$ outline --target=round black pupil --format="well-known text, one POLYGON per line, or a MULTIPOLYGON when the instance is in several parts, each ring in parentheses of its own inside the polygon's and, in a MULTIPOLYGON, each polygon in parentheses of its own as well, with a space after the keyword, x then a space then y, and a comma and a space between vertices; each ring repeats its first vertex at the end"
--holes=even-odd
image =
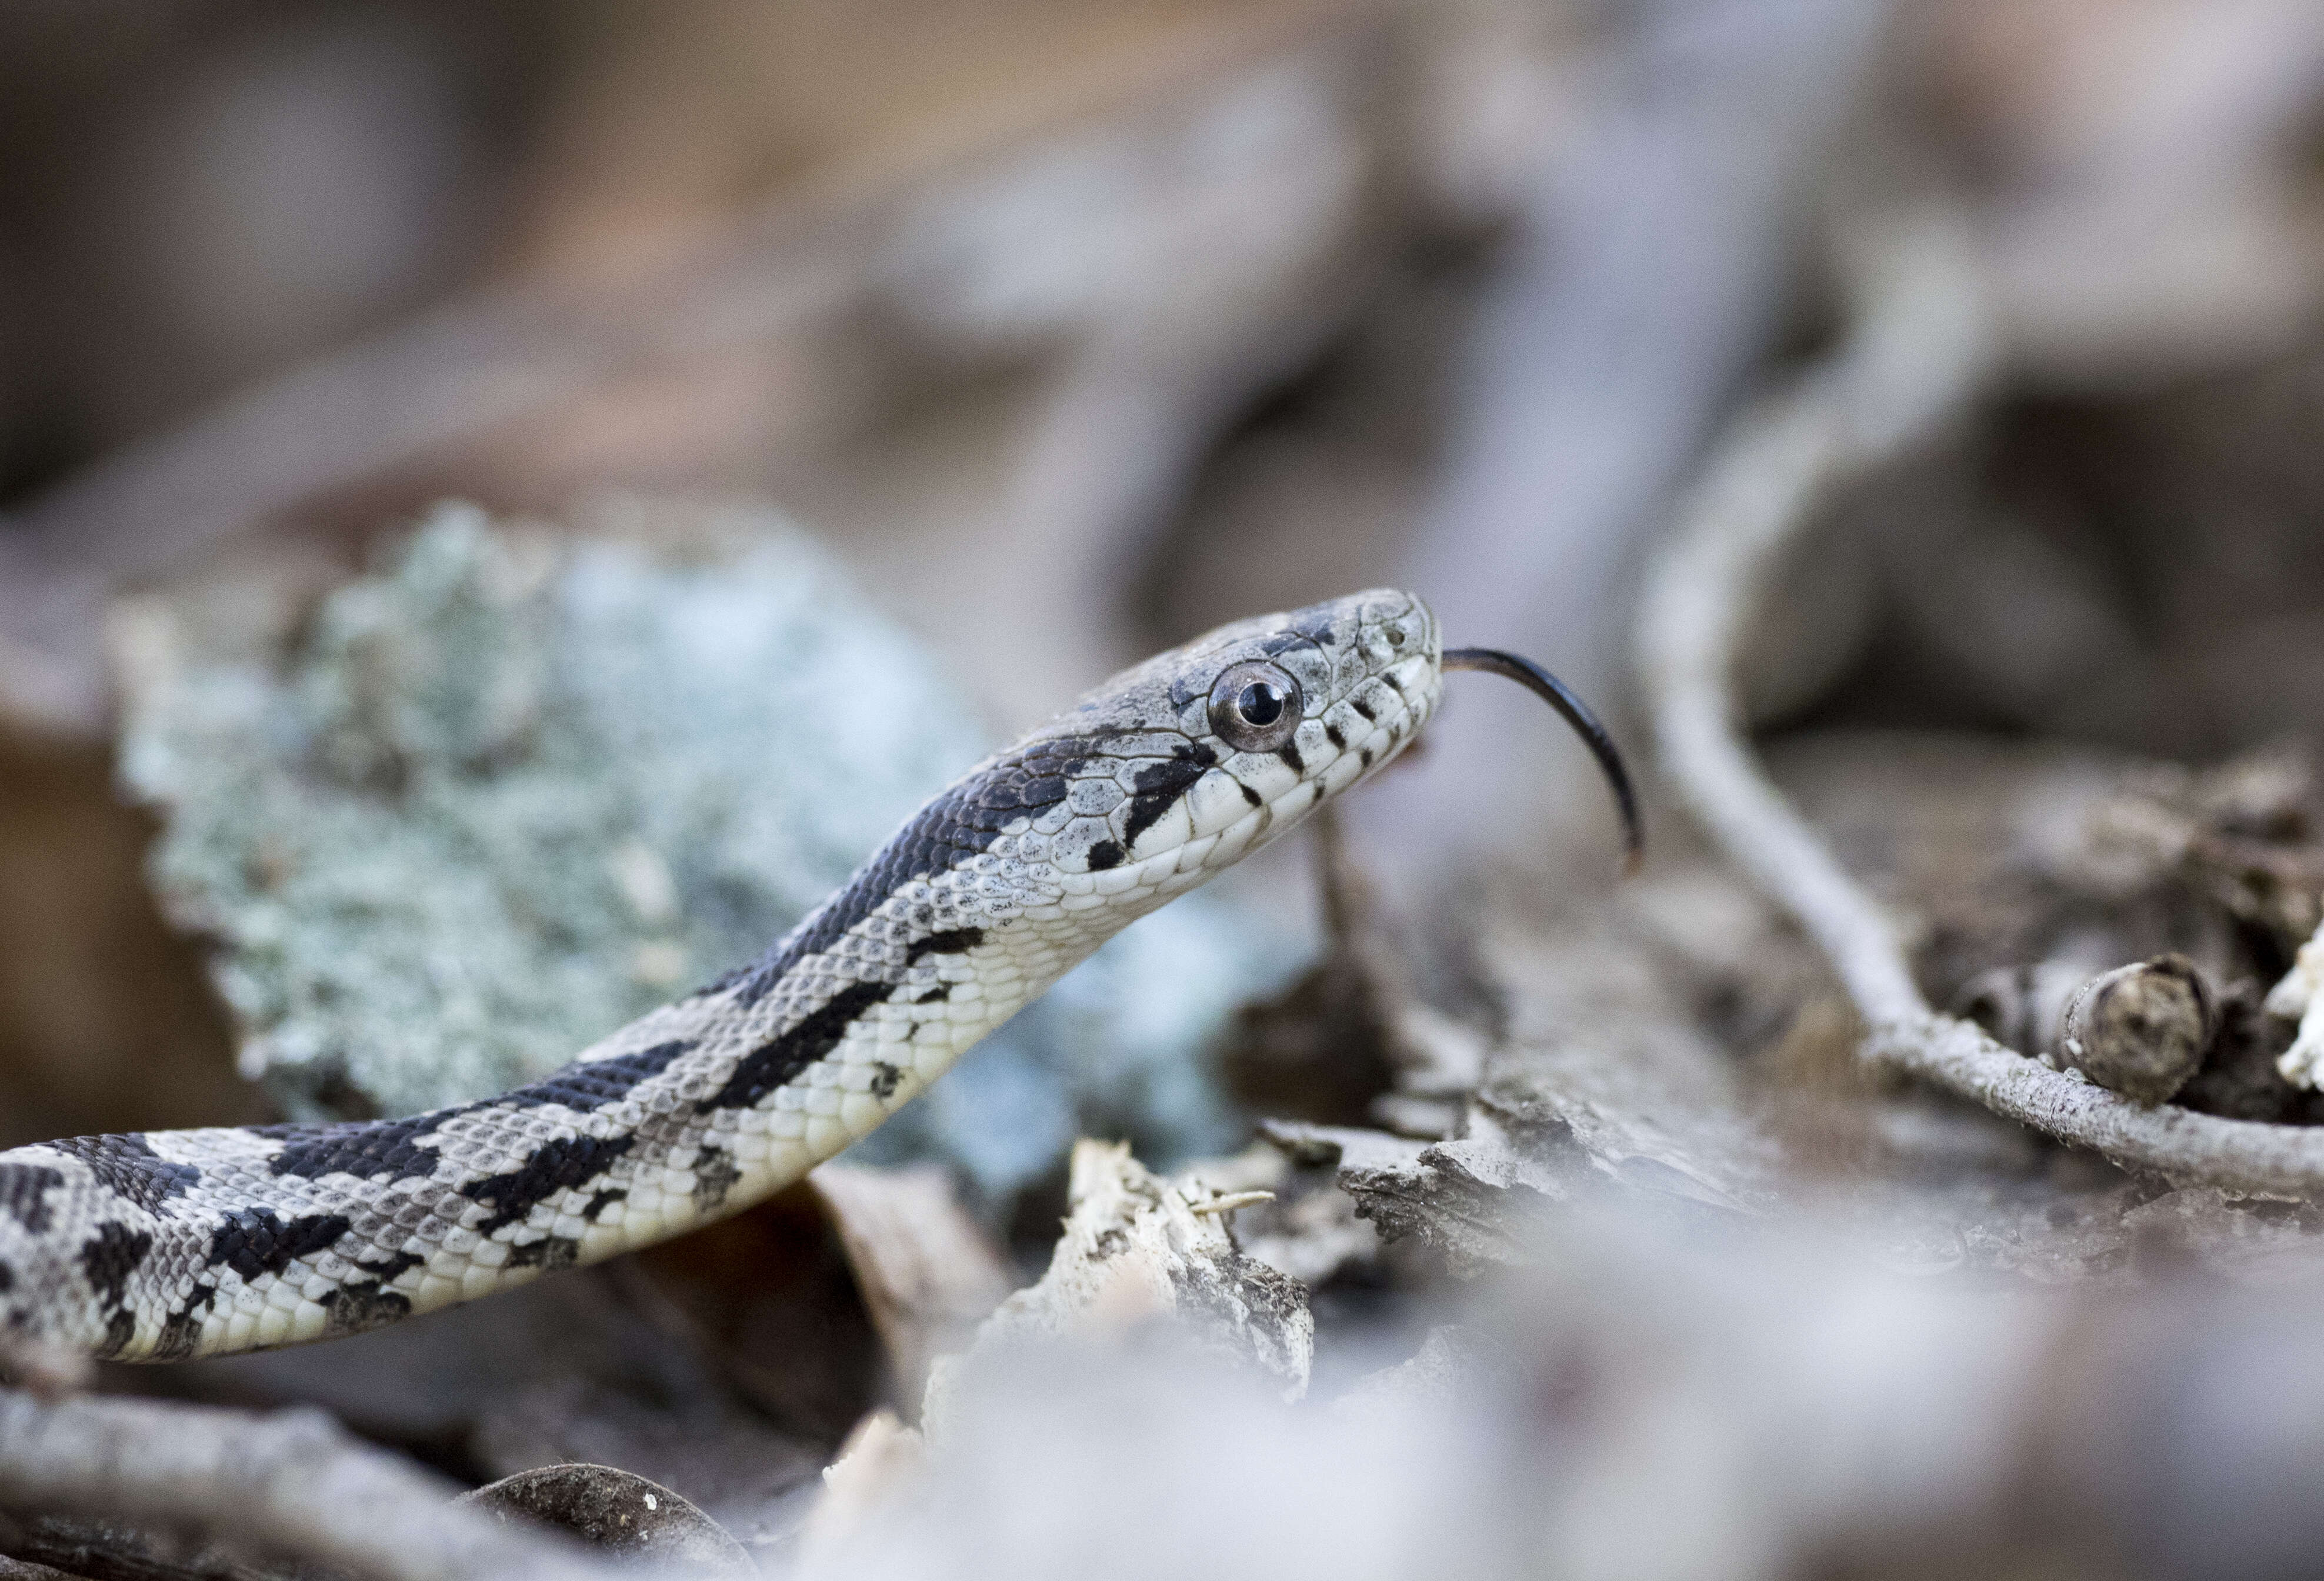
POLYGON ((1285 695, 1281 689, 1268 681, 1255 681, 1247 685, 1237 697, 1237 708, 1242 718, 1252 726, 1263 727, 1273 724, 1284 712, 1285 695))

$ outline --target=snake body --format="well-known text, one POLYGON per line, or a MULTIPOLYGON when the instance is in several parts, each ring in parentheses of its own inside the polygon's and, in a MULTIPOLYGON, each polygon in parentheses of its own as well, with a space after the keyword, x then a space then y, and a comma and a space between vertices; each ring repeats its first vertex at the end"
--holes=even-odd
POLYGON ((271 1347, 359 1331, 641 1247, 761 1200, 869 1132, 1119 929, 1259 849, 1397 756, 1431 715, 1440 694, 1443 654, 1434 617, 1411 594, 1382 589, 1222 628, 1114 677, 931 799, 832 896, 757 961, 615 1032, 547 1078, 490 1099, 398 1119, 88 1135, 0 1152, 0 1323, 14 1333, 105 1357, 159 1361, 271 1347))

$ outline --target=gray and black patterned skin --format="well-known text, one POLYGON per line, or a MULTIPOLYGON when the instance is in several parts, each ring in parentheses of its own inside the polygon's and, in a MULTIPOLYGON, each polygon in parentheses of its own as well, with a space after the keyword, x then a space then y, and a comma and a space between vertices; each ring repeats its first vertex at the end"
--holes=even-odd
POLYGON ((0 1152, 0 1322, 11 1330, 101 1356, 158 1361, 270 1347, 355 1332, 654 1243, 763 1199, 867 1133, 1119 929, 1262 846, 1392 758, 1427 721, 1439 697, 1441 646, 1435 619, 1410 594, 1379 590, 1227 627, 1116 676, 1063 715, 979 765, 923 807, 846 885, 756 963, 618 1031, 549 1077, 493 1099, 402 1119, 80 1137, 0 1152), (1275 666, 1298 684, 1279 747, 1238 749, 1210 705, 1214 683, 1233 666, 1275 666))

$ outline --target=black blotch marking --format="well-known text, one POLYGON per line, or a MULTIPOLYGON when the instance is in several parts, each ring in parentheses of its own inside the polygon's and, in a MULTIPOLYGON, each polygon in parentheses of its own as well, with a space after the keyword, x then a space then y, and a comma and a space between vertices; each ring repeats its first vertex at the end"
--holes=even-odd
POLYGON ((609 1169, 632 1144, 635 1136, 625 1135, 608 1139, 586 1136, 551 1140, 532 1153, 520 1168, 460 1186, 459 1193, 494 1210, 475 1227, 481 1234, 488 1234, 524 1218, 533 1207, 563 1190, 583 1186, 609 1169))
POLYGON ((1400 695, 1404 694, 1404 689, 1397 676, 1390 671, 1382 671, 1379 678, 1400 695))
POLYGON ((149 1212, 158 1212, 167 1200, 181 1195, 201 1178, 198 1166, 164 1161, 154 1153, 143 1134, 74 1137, 46 1144, 51 1148, 83 1163, 102 1185, 149 1212))
POLYGON ((1350 704, 1356 712, 1368 722, 1376 722, 1377 717, 1373 710, 1360 698, 1350 698, 1350 704))
POLYGON ((928 954, 957 954, 968 951, 982 942, 985 935, 983 928, 973 926, 935 933, 917 941, 908 947, 905 960, 908 966, 916 963, 928 954))
POLYGON ((1304 626, 1296 626, 1263 639, 1259 645, 1259 651, 1268 657, 1277 657, 1292 648, 1302 646, 1334 647, 1337 639, 1326 622, 1317 622, 1304 626))
POLYGON ((640 1083, 663 1071, 673 1061, 697 1046, 692 1040, 675 1040, 608 1059, 573 1062, 535 1083, 511 1091, 495 1102, 518 1107, 542 1107, 553 1104, 587 1113, 620 1102, 640 1083))
POLYGON ((535 1266, 550 1271, 574 1266, 578 1259, 580 1243, 573 1238, 548 1236, 540 1240, 512 1246, 504 1266, 510 1268, 535 1266))
POLYGON ((1087 760, 1103 752, 1108 737, 1068 733, 1036 739, 999 759, 982 774, 945 790, 923 806, 843 890, 803 921, 761 961, 738 969, 696 993, 695 997, 732 988, 740 1005, 754 1006, 801 960, 822 953, 908 883, 954 868, 964 859, 987 850, 1011 822, 1034 815, 1064 799, 1069 780, 1087 760))
POLYGON ((15 1282, 15 1274, 13 1266, 0 1260, 0 1293, 5 1293, 14 1289, 15 1282))
POLYGON ((414 1251, 400 1251, 383 1263, 360 1263, 355 1265, 373 1278, 364 1284, 351 1281, 323 1296, 323 1329, 329 1335, 358 1335, 368 1328, 376 1328, 411 1317, 411 1297, 388 1288, 396 1279, 427 1260, 414 1251))
MULTIPOLYGON (((97 1297, 106 1307, 124 1309, 120 1315, 128 1317, 134 1332, 134 1316, 125 1312, 125 1285, 152 1247, 152 1236, 148 1233, 131 1230, 116 1222, 100 1223, 96 1234, 82 1245, 78 1258, 97 1297)), ((107 1337, 107 1354, 116 1354, 127 1337, 115 1343, 110 1326, 107 1337)))
POLYGON ((1367 747, 1360 750, 1360 762, 1362 768, 1369 769, 1374 762, 1375 755, 1373 749, 1367 747))
POLYGON ((691 1195, 705 1209, 714 1209, 723 1205, 729 1191, 742 1178, 742 1172, 736 1167, 732 1154, 721 1149, 706 1146, 700 1150, 693 1168, 696 1181, 691 1195))
POLYGON ((400 1119, 251 1126, 255 1135, 281 1140, 286 1144, 268 1167, 275 1176, 294 1175, 312 1180, 335 1172, 360 1178, 397 1180, 432 1177, 440 1163, 440 1151, 418 1142, 461 1116, 490 1108, 560 1106, 586 1113, 615 1103, 696 1045, 687 1040, 677 1040, 609 1059, 574 1062, 538 1081, 483 1102, 454 1107, 400 1119))
POLYGON ((902 1071, 897 1065, 885 1062, 874 1062, 869 1089, 873 1096, 883 1100, 891 1097, 902 1080, 902 1071))
POLYGON ((392 1282, 402 1273, 423 1264, 426 1259, 420 1255, 405 1252, 394 1254, 380 1264, 357 1263, 355 1266, 362 1271, 372 1275, 378 1283, 383 1285, 392 1282))
POLYGON ((1133 780, 1134 792, 1124 828, 1124 844, 1134 843, 1139 834, 1157 822, 1217 761, 1216 752, 1206 744, 1197 743, 1177 748, 1169 759, 1152 764, 1138 771, 1133 780))
POLYGON ((1287 743, 1277 751, 1277 758, 1296 773, 1305 774, 1304 758, 1294 744, 1287 743))
POLYGON ((1323 729, 1326 738, 1335 749, 1344 750, 1346 745, 1345 737, 1338 726, 1333 723, 1327 723, 1323 729))
POLYGON ((924 1005, 948 1000, 954 986, 948 981, 940 983, 918 997, 912 1002, 924 1005))
POLYGON ((213 1307, 217 1291, 216 1284, 196 1283, 183 1306, 165 1316, 152 1352, 152 1360, 164 1361, 183 1359, 193 1355, 201 1336, 202 1316, 213 1307))
POLYGON ((1124 858, 1124 848, 1119 843, 1110 839, 1094 842, 1089 849, 1087 855, 1087 867, 1090 871, 1107 870, 1118 866, 1124 858))
POLYGON ((136 1320, 134 1313, 124 1305, 115 1311, 107 1321, 106 1333, 96 1352, 100 1360, 119 1356, 134 1338, 136 1320))
POLYGON ((866 1009, 884 1000, 891 989, 885 983, 857 981, 840 989, 826 1003, 742 1059, 729 1080, 715 1093, 696 1103, 696 1111, 752 1107, 829 1052, 866 1009))
POLYGON ((398 1180, 432 1176, 441 1159, 437 1149, 419 1145, 417 1138, 430 1134, 453 1118, 485 1106, 467 1105, 399 1119, 341 1122, 322 1125, 288 1124, 250 1127, 256 1135, 282 1141, 286 1144, 268 1167, 276 1177, 293 1175, 315 1181, 331 1173, 345 1173, 357 1178, 398 1180))
POLYGON ((606 1208, 625 1200, 629 1194, 625 1188, 605 1188, 595 1192, 582 1211, 581 1216, 587 1222, 595 1223, 606 1208))
POLYGON ((36 1164, 0 1163, 0 1208, 5 1208, 29 1234, 44 1234, 52 1224, 52 1215, 44 1197, 48 1190, 64 1182, 64 1174, 52 1167, 36 1164))
POLYGON ((230 1267, 248 1284, 267 1274, 280 1274, 292 1261, 325 1251, 348 1232, 352 1225, 346 1216, 337 1214, 305 1216, 285 1221, 270 1209, 245 1209, 232 1216, 215 1231, 207 1256, 208 1265, 230 1267))
POLYGON ((1251 786, 1238 781, 1238 786, 1247 804, 1254 807, 1260 805, 1262 802, 1262 796, 1251 786))
POLYGON ((384 1281, 374 1283, 347 1285, 326 1293, 319 1301, 326 1310, 326 1332, 334 1337, 348 1335, 400 1320, 410 1314, 411 1307, 409 1298, 401 1292, 384 1289, 384 1281))

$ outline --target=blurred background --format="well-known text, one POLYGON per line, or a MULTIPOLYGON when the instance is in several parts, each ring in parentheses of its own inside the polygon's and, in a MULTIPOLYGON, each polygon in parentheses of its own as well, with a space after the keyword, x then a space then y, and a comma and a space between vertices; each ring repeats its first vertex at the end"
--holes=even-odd
MULTIPOLYGON (((1646 768, 1630 654, 1637 589, 1676 502, 1747 404, 1829 350, 1861 298, 1865 257, 1902 222, 1936 216, 1974 265, 1997 368, 1946 441, 1849 492, 1796 561, 1750 657, 1748 700, 1789 785, 1923 930, 1918 963, 1941 1004, 2073 938, 2188 949, 2255 995, 2283 971, 2316 907, 2220 901, 2196 924, 2121 921, 2124 894, 2006 868, 2069 789, 2122 791, 2232 822, 2183 777, 2264 749, 2272 885, 2319 896, 2312 750, 2324 712, 2324 19, 2312 0, 1243 0, 301 4, 14 0, 0 9, 0 1141, 267 1117, 283 1098, 249 1082, 248 1022, 145 878, 166 795, 117 791, 116 734, 152 681, 146 611, 289 653, 333 588, 385 564, 438 501, 461 500, 555 542, 622 518, 763 510, 827 553, 866 608, 906 632, 989 741, 1041 719, 1113 668, 1225 619, 1388 584, 1420 592, 1456 642, 1523 650, 1593 699, 1646 768)), ((2164 1194, 1967 1111, 1850 1085, 1849 1012, 1797 939, 1704 857, 1657 791, 1649 881, 1613 897, 1614 821, 1586 758, 1512 688, 1457 686, 1421 758, 1347 806, 1341 841, 1367 909, 1372 978, 1498 1052, 1524 1045, 1563 1114, 1632 1115, 1734 1202, 1860 1181, 1953 1271, 2041 1288, 2152 1270, 2164 1194)), ((1918 1522, 2004 1548, 2009 1574, 2293 1572, 2320 1518, 2270 1501, 2324 1439, 2286 1408, 2263 1455, 2209 1395, 2121 1403, 2098 1383, 2026 1429, 2161 1434, 2101 1465, 2056 1450, 2057 1507, 1921 1502, 1828 1476, 1812 1542, 1734 1521, 1647 1574, 1909 1574, 1918 1522), (2177 1432, 2236 1462, 2187 1494, 2177 1432), (2143 1547, 2080 1546, 2129 1511, 2164 1532, 2143 1547), (2256 1547, 2195 1541, 2231 1505, 2256 1547)), ((1244 1017, 1222 1098, 1181 1151, 1238 1146, 1262 1113, 1455 1136, 1479 1071, 1420 1073, 1317 1009, 1329 975, 1244 1017)), ((1569 1290, 1554 1317, 1512 1329, 1544 1477, 1716 1475, 1650 1433, 1591 1448, 1535 1347, 1628 1320, 1569 1290)), ((1727 1291, 1780 1329, 1812 1277, 1784 1262, 1642 1264, 1591 1232, 1549 1262, 1653 1301, 1727 1291)), ((1296 849, 1234 903, 1326 965, 1351 958, 1296 849)), ((1428 1328, 1443 1271, 1367 1264, 1347 1321, 1409 1348, 1428 1328)), ((2324 1402, 2324 1374, 2241 1306, 2253 1349, 2219 1365, 2324 1402)), ((1061 1154, 1025 1202, 980 1209, 1033 1268, 1063 1196, 1061 1154)), ((2173 1304, 2104 1343, 2167 1352, 2205 1320, 2173 1304)), ((1724 1455, 1751 1456, 1763 1402, 1711 1390, 1724 1455)), ((1706 1367, 1766 1365, 1677 1322, 1657 1339, 1706 1367)), ((2259 1220, 2205 1220, 2163 1263, 2186 1269, 2259 1220)), ((2275 1205, 2268 1252, 2307 1268, 2306 1208, 2275 1205)), ((2227 1097, 2212 1112, 2308 1120, 2291 1096, 2227 1097)), ((1939 1479, 1982 1451, 1968 1430, 1912 1462, 1939 1479)), ((1867 1371, 1833 1420, 1905 1388, 1854 1351, 1867 1371)), ((1619 1500, 1568 1509, 1576 1531, 1639 1517, 1619 1500)), ((1567 1573, 1625 1573, 1584 1542, 1567 1573)))

